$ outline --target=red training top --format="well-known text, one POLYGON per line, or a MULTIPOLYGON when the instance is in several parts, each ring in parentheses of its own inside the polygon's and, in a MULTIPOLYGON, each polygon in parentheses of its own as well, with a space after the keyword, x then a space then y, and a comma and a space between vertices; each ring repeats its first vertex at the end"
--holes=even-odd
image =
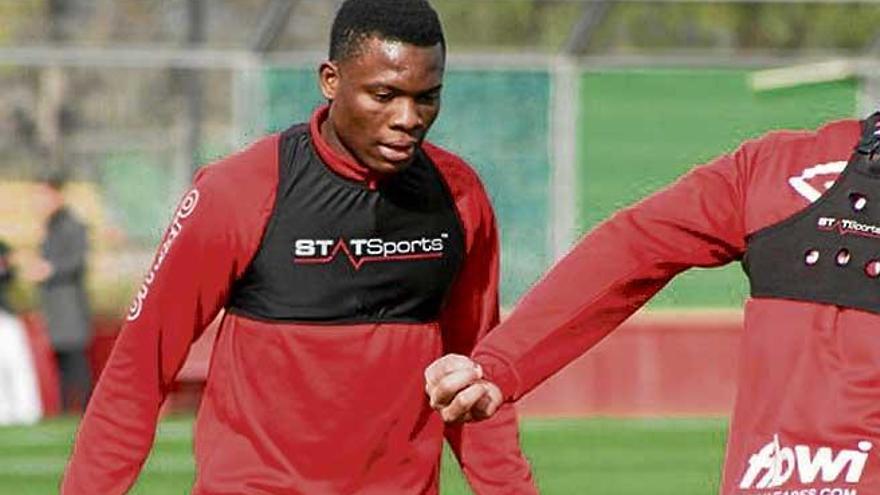
POLYGON ((493 212, 478 177, 460 158, 425 142, 412 166, 394 177, 378 180, 361 166, 339 157, 322 139, 318 129, 328 110, 318 110, 311 122, 261 140, 245 150, 201 169, 178 209, 132 308, 84 416, 62 485, 63 495, 123 494, 133 484, 152 445, 159 410, 193 341, 225 306, 194 435, 197 470, 193 493, 204 495, 235 494, 437 494, 442 438, 446 436, 476 494, 536 493, 526 459, 519 450, 515 412, 508 406, 491 423, 446 427, 428 405, 423 388, 423 369, 444 352, 466 353, 498 320, 498 240, 493 212))

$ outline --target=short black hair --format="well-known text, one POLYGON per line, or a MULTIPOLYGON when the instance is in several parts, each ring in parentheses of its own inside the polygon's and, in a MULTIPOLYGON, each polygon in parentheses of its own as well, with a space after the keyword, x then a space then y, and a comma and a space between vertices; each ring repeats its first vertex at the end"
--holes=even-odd
POLYGON ((340 61, 357 54, 362 42, 371 38, 401 42, 424 47, 433 46, 440 43, 445 52, 445 41, 441 24, 436 12, 427 0, 346 0, 337 12, 331 31, 329 60, 340 61))
POLYGON ((69 175, 66 171, 59 169, 48 169, 38 176, 37 181, 39 183, 44 184, 56 191, 63 191, 69 180, 69 175))

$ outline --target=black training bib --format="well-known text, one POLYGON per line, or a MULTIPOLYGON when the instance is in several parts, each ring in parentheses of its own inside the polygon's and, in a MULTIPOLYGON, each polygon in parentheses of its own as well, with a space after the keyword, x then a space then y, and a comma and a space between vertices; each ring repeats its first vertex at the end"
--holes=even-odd
POLYGON ((419 150, 413 163, 407 169, 384 181, 375 190, 336 175, 321 160, 315 150, 307 125, 300 125, 283 132, 279 146, 279 182, 275 207, 259 251, 246 272, 235 286, 229 305, 232 311, 257 319, 312 322, 423 322, 436 320, 462 262, 464 253, 463 231, 450 193, 442 176, 424 152, 419 150))
POLYGON ((880 313, 880 163, 876 156, 880 140, 875 134, 880 114, 875 114, 863 123, 863 136, 845 168, 832 187, 808 208, 781 222, 761 230, 750 236, 743 266, 749 278, 753 297, 794 299, 842 306, 880 313))

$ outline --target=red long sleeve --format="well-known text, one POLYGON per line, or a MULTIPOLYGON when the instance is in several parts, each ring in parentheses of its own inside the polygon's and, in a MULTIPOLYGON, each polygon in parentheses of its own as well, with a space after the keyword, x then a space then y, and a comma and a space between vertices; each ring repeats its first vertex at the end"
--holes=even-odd
MULTIPOLYGON (((499 243, 497 226, 491 206, 485 192, 476 175, 455 162, 454 158, 432 146, 429 151, 448 181, 466 234, 467 251, 465 261, 440 318, 445 353, 469 354, 475 346, 499 322, 499 243)), ((445 436, 458 460, 474 492, 478 494, 537 494, 528 462, 520 451, 517 416, 511 404, 505 404, 491 420, 473 424, 446 426, 445 436)))
POLYGON ((592 347, 639 308, 677 274, 693 266, 710 267, 724 264, 741 256, 746 245, 743 215, 744 187, 748 166, 760 150, 759 142, 753 142, 704 166, 696 168, 668 188, 618 213, 592 231, 527 294, 509 318, 476 347, 473 357, 483 365, 489 377, 501 387, 506 398, 515 400, 592 347))
POLYGON ((512 316, 478 344, 473 355, 509 399, 517 399, 605 337, 676 274, 688 268, 717 266, 747 256, 752 293, 745 306, 739 354, 737 397, 730 425, 720 493, 725 495, 767 493, 879 493, 880 464, 870 452, 880 436, 877 386, 880 367, 876 311, 843 293, 839 297, 822 292, 851 283, 860 293, 876 259, 876 210, 863 212, 854 197, 877 198, 877 175, 859 159, 848 161, 863 129, 858 121, 839 121, 812 132, 776 132, 749 143, 736 152, 692 171, 667 189, 618 214, 594 230, 527 295, 512 316), (756 292, 756 284, 778 276, 780 283, 756 292), (824 228, 828 220, 840 222, 835 229, 824 228), (817 262, 827 270, 809 272, 817 262))
POLYGON ((73 452, 60 491, 66 495, 124 494, 134 482, 151 448, 160 407, 193 342, 224 305, 233 281, 244 270, 258 245, 264 224, 272 209, 275 181, 271 176, 242 173, 250 169, 241 165, 242 161, 252 161, 273 171, 277 138, 271 136, 243 152, 202 169, 176 211, 143 284, 137 295, 80 426, 73 452))

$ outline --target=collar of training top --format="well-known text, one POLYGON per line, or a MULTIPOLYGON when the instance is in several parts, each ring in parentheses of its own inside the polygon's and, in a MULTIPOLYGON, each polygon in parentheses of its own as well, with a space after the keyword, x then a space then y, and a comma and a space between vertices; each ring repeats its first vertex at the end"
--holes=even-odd
POLYGON ((309 123, 310 134, 316 150, 321 160, 335 173, 347 179, 365 184, 370 189, 375 189, 382 177, 370 169, 352 160, 342 156, 331 147, 321 134, 320 129, 321 124, 329 117, 329 105, 321 105, 313 114, 309 123))
POLYGON ((863 128, 861 138, 855 149, 856 152, 866 156, 867 160, 862 161, 869 166, 863 171, 876 175, 880 174, 880 143, 880 110, 869 116, 863 123, 863 128))

